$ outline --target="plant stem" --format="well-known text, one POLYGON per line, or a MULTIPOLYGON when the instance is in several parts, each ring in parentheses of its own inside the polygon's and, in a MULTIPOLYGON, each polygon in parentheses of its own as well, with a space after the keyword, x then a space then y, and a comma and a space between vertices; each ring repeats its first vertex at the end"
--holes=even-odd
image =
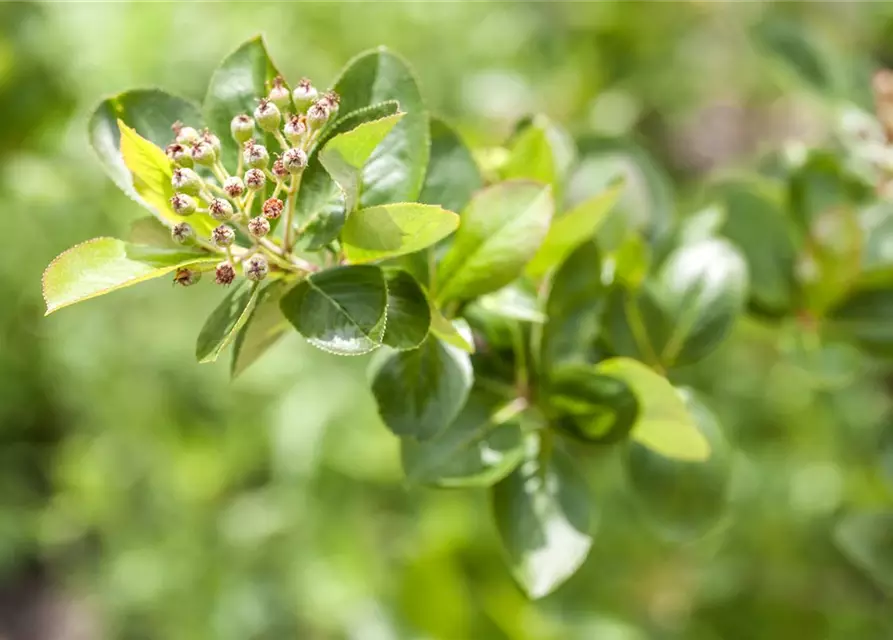
POLYGON ((285 253, 291 253, 293 241, 292 234, 293 218, 301 180, 302 173, 298 173, 292 177, 290 186, 288 192, 285 214, 283 220, 284 229, 283 240, 283 249, 285 253))

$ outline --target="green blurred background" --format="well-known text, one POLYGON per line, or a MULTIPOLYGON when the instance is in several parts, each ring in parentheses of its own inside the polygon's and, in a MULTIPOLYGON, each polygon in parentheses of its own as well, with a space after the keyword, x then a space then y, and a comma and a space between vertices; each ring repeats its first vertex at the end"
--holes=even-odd
POLYGON ((99 234, 123 236, 141 211, 106 178, 86 142, 85 119, 103 96, 127 89, 154 85, 200 101, 216 62, 245 39, 261 31, 281 69, 292 82, 305 74, 324 86, 350 57, 368 47, 387 44, 412 62, 430 108, 454 122, 472 144, 496 144, 524 114, 543 110, 578 136, 615 136, 637 140, 671 176, 680 211, 695 206, 707 175, 756 166, 762 153, 795 140, 820 141, 834 123, 834 106, 845 99, 870 108, 870 71, 893 60, 893 7, 887 3, 691 2, 667 3, 107 3, 1 4, 0 9, 0 189, 6 226, 0 244, 0 632, 2 640, 182 639, 437 640, 852 639, 893 638, 893 602, 876 581, 850 564, 833 543, 833 523, 848 509, 890 505, 876 453, 893 416, 890 370, 843 348, 832 350, 819 370, 802 362, 797 328, 744 321, 720 351, 683 374, 681 380, 704 392, 736 448, 731 505, 723 523, 702 540, 668 539, 645 522, 630 499, 611 454, 584 458, 601 515, 595 546, 583 569, 555 594, 537 603, 526 602, 502 562, 484 491, 437 491, 403 486, 396 441, 378 421, 365 379, 366 360, 333 358, 290 336, 239 380, 230 383, 226 364, 196 365, 192 356, 198 329, 223 292, 208 285, 180 290, 162 280, 85 303, 44 319, 39 280, 44 266, 62 249, 99 234), (781 65, 759 34, 787 32, 804 33, 826 64, 781 65), (826 81, 836 87, 831 98, 814 90, 826 81))

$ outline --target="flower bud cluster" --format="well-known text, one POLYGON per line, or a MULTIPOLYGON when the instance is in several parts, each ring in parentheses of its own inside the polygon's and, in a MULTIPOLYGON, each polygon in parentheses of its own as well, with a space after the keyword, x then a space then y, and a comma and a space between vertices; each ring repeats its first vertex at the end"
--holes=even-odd
MULTIPOLYGON (((305 77, 291 90, 280 76, 269 84, 268 94, 260 98, 253 113, 238 114, 231 120, 229 134, 239 147, 238 167, 232 175, 223 164, 221 139, 213 132, 176 121, 172 127, 174 140, 164 150, 172 165, 170 209, 178 216, 207 215, 218 223, 208 238, 197 238, 194 226, 184 221, 171 227, 171 239, 179 244, 196 244, 225 255, 226 259, 214 268, 214 280, 219 284, 230 284, 236 277, 239 264, 244 277, 256 281, 266 278, 271 268, 264 251, 285 256, 291 245, 286 234, 285 247, 267 237, 271 232, 271 223, 284 215, 285 229, 293 223, 288 212, 294 211, 297 180, 308 164, 308 154, 324 126, 334 118, 339 109, 340 97, 332 91, 322 93, 305 77), (237 229, 254 244, 249 248, 236 248, 237 229), (274 138, 282 148, 274 154, 265 145, 274 138), (276 196, 286 192, 286 202, 276 196)), ((185 286, 195 284, 201 276, 201 270, 182 268, 175 272, 174 281, 185 286)))

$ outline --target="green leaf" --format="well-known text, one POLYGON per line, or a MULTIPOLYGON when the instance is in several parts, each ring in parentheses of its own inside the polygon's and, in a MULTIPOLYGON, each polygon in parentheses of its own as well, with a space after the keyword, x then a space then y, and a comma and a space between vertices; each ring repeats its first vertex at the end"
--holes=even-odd
POLYGON ((353 263, 365 262, 399 256, 415 252, 432 245, 455 231, 459 225, 459 215, 434 205, 410 203, 400 203, 372 207, 353 212, 348 218, 341 235, 342 243, 346 257, 353 263))
POLYGON ((621 181, 600 193, 586 200, 570 211, 554 219, 543 243, 526 268, 527 275, 534 278, 541 277, 551 269, 559 266, 575 248, 589 239, 594 235, 620 196, 625 186, 621 181))
MULTIPOLYGON (((170 163, 163 150, 142 137, 119 119, 118 124, 120 131, 120 152, 124 164, 131 174, 132 189, 137 195, 139 201, 149 208, 152 213, 168 227, 185 220, 184 216, 179 216, 171 209, 169 200, 174 194, 171 184, 172 169, 170 163)), ((189 217, 189 222, 199 235, 209 235, 215 224, 211 217, 194 215, 189 217)))
POLYGON ((173 272, 180 267, 214 263, 219 259, 215 257, 180 251, 160 254, 156 248, 132 245, 117 239, 104 237, 90 240, 75 246, 59 255, 47 268, 43 275, 43 294, 47 307, 47 315, 63 307, 173 272), (131 257, 131 253, 152 251, 151 258, 131 257))
POLYGON ((430 159, 423 187, 419 198, 420 202, 439 205, 450 211, 461 211, 468 203, 475 192, 483 186, 483 179, 479 169, 471 153, 458 136, 446 123, 437 118, 431 118, 430 127, 431 148, 430 159))
POLYGON ((375 150, 403 117, 406 113, 397 113, 391 116, 361 124, 355 128, 335 136, 328 141, 319 153, 319 161, 344 193, 347 214, 355 210, 362 192, 363 169, 375 150))
POLYGON ((431 311, 427 297, 418 282, 407 272, 399 270, 385 274, 388 294, 387 313, 387 323, 383 339, 384 344, 399 350, 414 349, 420 346, 428 335, 431 322, 431 311))
POLYGON ((430 335, 418 349, 398 352, 389 357, 377 371, 372 382, 372 391, 378 405, 378 411, 383 421, 392 432, 401 437, 410 437, 420 440, 427 440, 435 436, 454 420, 464 405, 473 381, 473 373, 469 356, 466 352, 446 344, 430 335))
POLYGON ((394 202, 415 202, 421 191, 429 159, 429 117, 423 103, 417 84, 407 63, 392 52, 383 47, 359 55, 348 63, 335 84, 334 90, 341 96, 341 111, 346 113, 387 100, 397 100, 405 116, 375 150, 363 170, 360 204, 365 207, 394 202))
POLYGON ((376 266, 361 265, 335 268, 312 274, 284 295, 280 304, 282 312, 292 325, 313 345, 323 350, 340 355, 361 355, 372 351, 381 346, 386 322, 387 288, 382 271, 376 266))
POLYGON ((234 343, 231 365, 231 375, 234 379, 256 361, 292 327, 285 318, 280 307, 281 298, 287 290, 286 284, 279 280, 271 283, 261 290, 253 311, 245 324, 239 331, 234 343))
POLYGON ((648 281, 643 289, 637 293, 621 292, 612 297, 610 316, 612 346, 617 353, 636 357, 651 363, 659 363, 666 368, 676 365, 694 362, 708 355, 726 338, 743 309, 747 293, 747 266, 737 250, 725 240, 712 239, 681 247, 669 256, 654 280, 648 281))
POLYGON ((885 287, 858 287, 828 311, 825 328, 842 337, 855 341, 866 351, 887 356, 893 354, 893 324, 890 320, 893 315, 893 289, 885 287))
POLYGON ((401 458, 404 471, 409 481, 450 488, 491 486, 506 476, 521 462, 524 452, 524 446, 518 412, 513 405, 500 409, 493 398, 479 392, 473 392, 462 410, 453 422, 441 433, 431 440, 420 442, 408 438, 401 440, 401 458))
POLYGON ((564 432, 586 442, 614 443, 627 437, 640 414, 636 396, 627 384, 618 378, 598 373, 597 367, 590 365, 566 365, 553 373, 549 381, 548 402, 552 412, 555 426, 564 432))
POLYGON ((172 238, 170 229, 163 223, 155 217, 149 216, 136 219, 131 223, 130 230, 127 240, 133 244, 137 244, 171 248, 178 247, 182 249, 172 238))
POLYGON ((631 442, 626 453, 625 462, 628 478, 633 491, 649 519, 659 525, 662 530, 674 537, 683 538, 701 535, 714 525, 723 513, 727 502, 730 473, 730 453, 728 444, 716 419, 710 411, 690 395, 686 393, 686 404, 695 427, 709 444, 710 455, 704 461, 685 461, 666 457, 636 442, 631 442))
POLYGON ((830 96, 836 92, 836 81, 829 61, 818 45, 809 35, 809 31, 797 21, 776 18, 766 19, 755 25, 751 30, 751 36, 757 46, 791 78, 799 81, 823 95, 830 96))
MULTIPOLYGON (((171 127, 175 122, 180 121, 195 127, 202 126, 202 119, 198 107, 188 100, 171 95, 159 90, 151 89, 130 91, 109 98, 100 103, 91 116, 88 127, 90 142, 105 170, 117 185, 129 196, 152 211, 155 206, 143 200, 134 188, 132 176, 121 154, 121 132, 117 121, 123 121, 150 143, 162 149, 174 139, 171 127)), ((169 165, 165 156, 165 166, 169 165)))
POLYGON ((197 340, 196 349, 196 358, 201 363, 207 363, 216 361, 220 354, 236 337, 238 333, 248 321, 255 307, 261 288, 256 284, 248 285, 246 281, 242 280, 235 286, 231 290, 209 317, 202 328, 197 340))
POLYGON ((471 354, 475 352, 471 331, 466 322, 460 318, 453 321, 449 320, 443 316, 433 303, 430 303, 431 319, 431 333, 435 335, 443 341, 452 346, 471 354))
MULTIPOLYGON (((214 73, 210 81, 203 107, 208 125, 220 137, 222 149, 222 161, 231 171, 235 171, 240 145, 230 136, 230 126, 232 118, 240 114, 252 115, 257 105, 257 99, 267 96, 269 84, 279 73, 269 56, 265 44, 260 36, 256 36, 241 45, 226 57, 214 73)), ((272 136, 264 135, 262 141, 271 151, 280 147, 272 136)), ((263 135, 259 128, 256 135, 263 135)))
POLYGON ((632 439, 653 451, 667 458, 686 461, 705 461, 710 455, 710 443, 698 428, 679 393, 667 380, 641 363, 627 358, 612 358, 599 364, 596 369, 598 373, 613 377, 625 383, 637 397, 639 406, 638 418, 631 432, 632 439))
POLYGON ((437 272, 437 288, 435 297, 438 301, 473 298, 502 288, 521 274, 527 262, 537 251, 547 232, 553 209, 550 188, 526 181, 512 181, 497 184, 478 193, 461 215, 462 223, 450 248, 440 263, 437 272))
POLYGON ((553 191, 557 191, 558 170, 548 135, 542 118, 534 118, 530 124, 519 131, 514 138, 510 147, 508 159, 501 169, 501 176, 503 180, 520 179, 526 179, 535 181, 552 187, 553 191))
POLYGON ((534 294, 519 286, 510 285, 493 293, 483 296, 472 304, 489 314, 493 314, 508 319, 523 322, 542 323, 546 322, 546 316, 540 308, 539 302, 534 294))
POLYGON ((594 241, 590 240, 580 245, 562 264, 552 277, 546 307, 547 321, 543 329, 540 349, 542 362, 546 370, 562 363, 577 362, 593 362, 596 341, 602 330, 602 320, 607 300, 607 289, 603 283, 600 251, 594 241))
POLYGON ((834 531, 835 542, 848 559, 886 592, 893 594, 893 512, 886 511, 863 511, 849 514, 840 521, 834 531))
POLYGON ((527 459, 492 489, 492 505, 497 529, 514 577, 525 592, 532 598, 539 598, 551 593, 575 573, 586 559, 593 541, 592 532, 596 520, 585 480, 574 467, 569 457, 560 450, 554 450, 548 462, 538 455, 538 446, 527 452, 527 459))

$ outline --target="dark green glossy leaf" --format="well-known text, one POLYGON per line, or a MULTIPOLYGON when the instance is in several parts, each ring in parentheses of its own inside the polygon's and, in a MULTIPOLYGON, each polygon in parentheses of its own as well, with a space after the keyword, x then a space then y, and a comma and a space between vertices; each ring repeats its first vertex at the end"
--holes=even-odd
POLYGON ((525 461, 492 489, 492 504, 496 525, 513 575, 523 590, 532 598, 539 598, 551 593, 575 573, 586 559, 593 541, 592 535, 596 519, 585 480, 574 467, 570 458, 560 450, 553 451, 551 457, 546 460, 539 456, 538 446, 529 446, 525 461))
POLYGON ((390 356, 376 372, 372 382, 372 391, 377 403, 380 416, 389 429, 398 436, 426 440, 435 436, 454 420, 464 405, 473 381, 473 373, 469 356, 466 352, 446 344, 430 335, 418 349, 398 352, 390 356))
MULTIPOLYGON (((244 43, 226 57, 211 78, 203 107, 208 126, 220 137, 222 149, 222 161, 231 171, 235 171, 240 145, 230 136, 230 125, 233 117, 240 114, 253 114, 259 99, 266 96, 271 82, 279 73, 269 56, 263 39, 258 35, 244 43)), ((280 147, 272 136, 265 135, 262 140, 271 152, 280 147)), ((264 133, 258 130, 257 135, 264 133)))
POLYGON ((398 203, 361 209, 350 214, 342 232, 341 239, 346 257, 353 263, 384 259, 409 254, 429 247, 454 232, 459 225, 459 216, 438 206, 413 203, 398 203))
POLYGON ((171 251, 161 251, 156 247, 143 247, 112 238, 97 238, 74 246, 61 254, 48 266, 43 275, 43 294, 49 314, 63 307, 125 287, 169 274, 181 267, 214 263, 218 258, 181 250, 171 251))
POLYGON ((848 559, 879 586, 887 592, 893 594, 893 511, 866 511, 853 513, 844 517, 835 528, 834 537, 838 546, 848 559))
POLYGON ((341 111, 347 113, 388 100, 396 100, 406 115, 376 149, 363 169, 360 203, 362 207, 395 202, 415 202, 421 192, 429 157, 429 118, 412 72, 407 63, 392 52, 383 47, 359 55, 349 62, 336 82, 334 89, 341 97, 341 111))
POLYGON ((598 373, 596 367, 589 365, 571 365, 560 368, 550 376, 548 398, 550 408, 554 415, 554 424, 564 432, 584 441, 600 443, 613 443, 626 438, 638 418, 638 402, 635 395, 626 383, 616 378, 598 373))
POLYGON ((387 323, 383 340, 384 344, 399 350, 414 349, 420 346, 428 335, 431 322, 431 313, 427 297, 418 282, 407 272, 398 270, 385 274, 388 292, 387 323))
POLYGON ((524 450, 518 410, 512 405, 501 408, 493 398, 479 392, 473 392, 462 410, 456 418, 446 429, 431 440, 420 442, 408 438, 401 441, 401 458, 404 471, 409 481, 444 487, 474 487, 489 486, 501 480, 519 464, 523 456, 524 450))
POLYGON ((775 18, 761 21, 751 29, 751 36, 759 49, 769 56, 787 75, 803 83, 810 88, 828 96, 833 95, 836 90, 836 84, 830 64, 824 53, 811 36, 807 28, 799 22, 775 18))
POLYGON ((847 339, 853 340, 865 349, 873 353, 887 355, 893 354, 893 304, 893 289, 872 287, 855 289, 827 313, 826 328, 847 339))
POLYGON ((462 223, 450 248, 438 266, 435 298, 440 301, 472 298, 500 289, 520 275, 527 261, 535 254, 547 232, 553 209, 550 189, 532 182, 512 181, 495 185, 478 193, 462 214, 462 223))
POLYGON ((291 328, 291 324, 285 318, 280 307, 281 298, 287 290, 286 284, 280 280, 271 283, 261 290, 254 309, 245 325, 241 328, 234 342, 231 366, 231 377, 236 378, 257 360, 291 328))
POLYGON ((458 136, 446 123, 437 118, 431 118, 430 127, 431 146, 430 159, 423 187, 419 198, 420 202, 439 205, 450 211, 461 211, 471 199, 474 193, 483 186, 483 179, 471 153, 458 136))
POLYGON ((236 337, 238 333, 246 323, 254 310, 261 288, 256 284, 249 284, 246 280, 241 280, 232 288, 224 299, 208 318, 199 334, 196 346, 196 358, 201 363, 215 362, 220 354, 236 337))
POLYGON ((686 405, 696 428, 709 443, 711 455, 704 461, 684 461, 666 457, 634 441, 629 444, 625 461, 628 478, 634 492, 649 519, 659 525, 662 530, 674 537, 688 537, 702 534, 718 521, 726 506, 730 474, 730 450, 716 418, 706 407, 687 394, 686 405))
POLYGON ((790 210, 802 233, 808 233, 816 219, 824 213, 840 208, 859 206, 873 200, 875 188, 848 171, 836 154, 826 150, 813 150, 808 156, 805 162, 790 175, 789 194, 790 210))
POLYGON ((374 350, 381 346, 386 323, 387 289, 383 274, 378 267, 361 265, 335 268, 312 274, 284 295, 280 304, 283 314, 302 335, 315 347, 340 355, 360 355, 374 350))

